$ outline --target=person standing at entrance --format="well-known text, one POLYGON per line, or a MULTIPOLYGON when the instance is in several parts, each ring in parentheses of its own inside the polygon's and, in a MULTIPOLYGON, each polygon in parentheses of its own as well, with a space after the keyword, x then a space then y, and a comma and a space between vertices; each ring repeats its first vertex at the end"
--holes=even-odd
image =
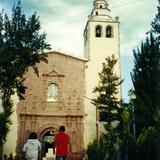
POLYGON ((71 148, 69 136, 65 133, 65 128, 64 126, 60 126, 59 131, 59 133, 55 135, 54 144, 55 147, 53 149, 53 153, 57 154, 56 155, 56 160, 68 160, 66 159, 70 156, 71 148))
POLYGON ((26 143, 25 143, 23 148, 23 152, 25 152, 26 158, 28 160, 38 160, 38 156, 41 150, 41 143, 40 143, 38 139, 37 141, 37 134, 35 132, 31 132, 33 133, 30 133, 29 138, 26 143))

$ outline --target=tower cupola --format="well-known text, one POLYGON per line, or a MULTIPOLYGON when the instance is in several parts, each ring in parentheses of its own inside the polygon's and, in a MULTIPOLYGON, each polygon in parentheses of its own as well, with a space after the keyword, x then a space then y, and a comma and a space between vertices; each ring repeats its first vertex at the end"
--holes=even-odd
POLYGON ((105 1, 107 0, 95 0, 93 4, 93 9, 91 15, 90 14, 89 19, 98 20, 111 20, 112 22, 112 17, 110 15, 110 9, 108 8, 109 4, 105 1))
POLYGON ((108 9, 108 3, 104 0, 95 0, 93 4, 94 6, 94 8, 99 9, 97 8, 102 9, 103 8, 104 10, 104 8, 107 9, 108 9))

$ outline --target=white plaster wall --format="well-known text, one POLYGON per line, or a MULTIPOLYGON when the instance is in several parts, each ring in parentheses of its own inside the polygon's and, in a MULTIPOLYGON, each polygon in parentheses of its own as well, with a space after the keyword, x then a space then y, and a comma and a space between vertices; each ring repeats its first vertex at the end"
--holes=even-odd
POLYGON ((10 127, 10 131, 7 137, 7 140, 4 146, 4 153, 8 155, 12 152, 13 153, 15 153, 16 149, 17 137, 18 139, 17 134, 18 131, 16 130, 18 129, 17 122, 17 116, 16 109, 16 105, 18 101, 18 97, 17 96, 13 96, 14 106, 14 111, 11 117, 12 123, 12 125, 10 127))
MULTIPOLYGON (((87 38, 88 41, 84 49, 84 50, 89 53, 84 53, 84 54, 89 56, 89 61, 86 65, 85 75, 86 83, 86 88, 85 107, 85 111, 86 115, 85 120, 85 127, 84 142, 86 147, 89 142, 91 142, 96 136, 96 109, 89 99, 96 97, 96 95, 92 93, 94 88, 96 87, 99 81, 99 77, 98 75, 102 70, 102 63, 106 62, 105 58, 112 55, 113 53, 118 60, 115 70, 116 74, 120 76, 120 50, 119 29, 119 22, 103 21, 88 21, 88 25, 87 38), (105 35, 105 29, 107 25, 111 25, 113 27, 113 31, 114 33, 113 38, 106 38, 105 35), (95 38, 95 26, 100 24, 103 28, 102 37, 97 38, 96 36, 95 38)), ((120 94, 116 96, 120 97, 120 94)))

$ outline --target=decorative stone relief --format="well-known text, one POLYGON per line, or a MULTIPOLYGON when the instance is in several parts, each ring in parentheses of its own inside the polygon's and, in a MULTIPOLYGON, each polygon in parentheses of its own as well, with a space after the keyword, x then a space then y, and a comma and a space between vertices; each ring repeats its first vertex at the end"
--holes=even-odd
POLYGON ((73 90, 72 95, 74 97, 78 96, 77 95, 77 94, 76 90, 73 90))

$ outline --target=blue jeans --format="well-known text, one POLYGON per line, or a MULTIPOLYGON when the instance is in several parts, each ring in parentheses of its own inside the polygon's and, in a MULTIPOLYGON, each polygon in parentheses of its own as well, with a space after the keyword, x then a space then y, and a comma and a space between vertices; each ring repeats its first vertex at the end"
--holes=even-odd
POLYGON ((67 157, 65 156, 56 156, 56 160, 67 160, 67 157))

